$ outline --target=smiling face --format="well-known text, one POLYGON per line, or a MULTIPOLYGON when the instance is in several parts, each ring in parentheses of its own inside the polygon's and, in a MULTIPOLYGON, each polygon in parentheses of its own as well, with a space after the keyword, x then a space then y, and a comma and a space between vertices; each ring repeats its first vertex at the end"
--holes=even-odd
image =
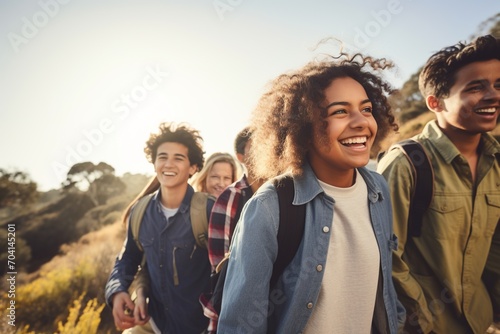
POLYGON ((233 182, 233 173, 231 164, 227 162, 216 162, 211 169, 207 174, 206 183, 205 187, 207 192, 217 197, 223 192, 223 190, 233 182))
POLYGON ((314 136, 309 155, 309 161, 318 179, 329 184, 340 187, 351 187, 354 174, 354 168, 365 166, 368 162, 370 157, 370 150, 373 144, 377 130, 377 124, 372 114, 372 105, 362 85, 350 77, 334 79, 324 92, 325 98, 324 106, 327 110, 327 116, 325 120, 328 124, 326 129, 327 137, 326 143, 321 137, 319 129, 319 124, 315 126, 314 136))
POLYGON ((170 190, 184 188, 182 187, 187 187, 187 182, 190 176, 195 173, 197 169, 196 165, 191 165, 188 156, 188 148, 180 143, 172 142, 166 142, 159 145, 157 151, 156 158, 154 162, 154 166, 157 178, 162 187, 170 190))
POLYGON ((493 130, 496 124, 500 108, 500 60, 491 60, 471 63, 458 70, 455 76, 456 82, 451 88, 448 98, 438 99, 430 95, 427 99, 429 108, 436 112, 436 116, 439 124, 445 134, 452 139, 459 135, 476 135, 493 130))

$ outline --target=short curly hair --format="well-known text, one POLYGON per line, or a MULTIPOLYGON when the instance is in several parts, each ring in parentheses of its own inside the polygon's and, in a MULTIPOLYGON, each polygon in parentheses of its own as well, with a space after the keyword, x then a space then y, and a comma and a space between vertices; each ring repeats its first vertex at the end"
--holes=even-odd
POLYGON ((474 62, 496 59, 500 60, 500 39, 490 35, 483 35, 468 44, 460 42, 453 46, 445 47, 431 56, 426 63, 420 73, 419 78, 419 89, 421 93, 425 98, 430 95, 436 96, 438 98, 448 98, 451 89, 456 81, 455 75, 461 68, 474 62))
POLYGON ((159 133, 151 133, 149 138, 146 143, 144 151, 149 162, 155 163, 158 147, 165 142, 173 142, 181 144, 188 148, 188 158, 191 165, 197 165, 197 171, 203 169, 204 161, 203 140, 199 133, 199 131, 192 128, 186 123, 175 124, 175 123, 164 122, 159 125, 159 133))
POLYGON ((236 154, 245 154, 245 147, 248 141, 251 137, 252 132, 248 126, 247 126, 238 133, 235 139, 234 144, 234 150, 236 154))
POLYGON ((385 59, 377 59, 357 53, 351 56, 341 51, 338 56, 332 56, 325 60, 318 60, 310 62, 300 69, 286 74, 282 74, 272 81, 268 90, 260 99, 256 108, 253 112, 251 124, 252 134, 252 147, 250 151, 249 167, 257 178, 267 179, 289 171, 295 175, 300 175, 309 150, 314 128, 318 128, 323 141, 327 143, 327 112, 322 105, 326 99, 324 92, 334 79, 349 77, 360 83, 365 90, 373 106, 373 115, 378 125, 378 131, 375 142, 385 137, 391 129, 397 132, 398 126, 392 113, 387 97, 395 91, 392 87, 376 73, 394 67, 393 63, 385 59))

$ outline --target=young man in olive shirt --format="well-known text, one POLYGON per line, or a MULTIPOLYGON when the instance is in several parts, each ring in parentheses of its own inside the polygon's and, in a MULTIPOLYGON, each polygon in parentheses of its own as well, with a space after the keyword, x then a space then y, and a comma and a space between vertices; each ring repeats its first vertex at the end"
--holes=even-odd
POLYGON ((399 247, 393 257, 393 276, 398 296, 407 311, 405 329, 407 333, 485 333, 488 327, 500 313, 500 231, 497 227, 500 215, 500 144, 487 132, 495 129, 500 109, 500 41, 490 35, 481 37, 466 45, 461 43, 443 49, 429 58, 420 75, 419 86, 429 109, 435 113, 437 119, 428 123, 422 132, 413 138, 422 144, 431 162, 434 173, 434 192, 430 206, 423 215, 420 236, 408 236, 408 221, 409 205, 415 181, 409 162, 400 149, 390 150, 379 163, 378 169, 388 181, 391 190, 394 220, 394 230, 399 239, 399 247))

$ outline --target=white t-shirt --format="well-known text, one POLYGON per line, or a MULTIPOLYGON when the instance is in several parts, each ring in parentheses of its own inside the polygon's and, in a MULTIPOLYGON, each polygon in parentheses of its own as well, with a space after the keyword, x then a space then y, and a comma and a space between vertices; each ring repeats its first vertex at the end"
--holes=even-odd
POLYGON ((351 188, 338 188, 319 181, 326 194, 334 199, 334 211, 329 248, 323 279, 318 300, 305 329, 304 333, 370 333, 374 309, 379 274, 380 260, 379 250, 369 215, 367 186, 357 169, 356 182, 351 188))
POLYGON ((177 212, 179 208, 175 208, 173 209, 165 207, 164 205, 160 203, 161 205, 161 209, 163 213, 167 220, 168 221, 170 217, 174 216, 177 212))

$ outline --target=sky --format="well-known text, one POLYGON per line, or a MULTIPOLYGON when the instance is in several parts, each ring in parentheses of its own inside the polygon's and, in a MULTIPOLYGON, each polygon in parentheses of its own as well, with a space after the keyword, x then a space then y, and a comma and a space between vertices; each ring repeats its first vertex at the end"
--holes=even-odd
POLYGON ((317 44, 327 38, 341 39, 347 49, 391 59, 398 67, 387 79, 397 88, 422 66, 431 54, 446 46, 465 41, 478 32, 482 22, 500 12, 500 0, 484 0, 461 2, 454 0, 290 0, 114 0, 0 0, 0 168, 26 172, 42 192, 58 188, 72 165, 82 161, 106 162, 115 168, 118 176, 128 173, 153 174, 153 166, 146 160, 143 150, 150 133, 156 132, 161 122, 186 122, 201 132, 207 156, 218 151, 233 153, 233 142, 236 135, 249 121, 251 113, 268 82, 280 74, 300 67, 323 54, 334 54, 339 48, 332 43, 317 44))

